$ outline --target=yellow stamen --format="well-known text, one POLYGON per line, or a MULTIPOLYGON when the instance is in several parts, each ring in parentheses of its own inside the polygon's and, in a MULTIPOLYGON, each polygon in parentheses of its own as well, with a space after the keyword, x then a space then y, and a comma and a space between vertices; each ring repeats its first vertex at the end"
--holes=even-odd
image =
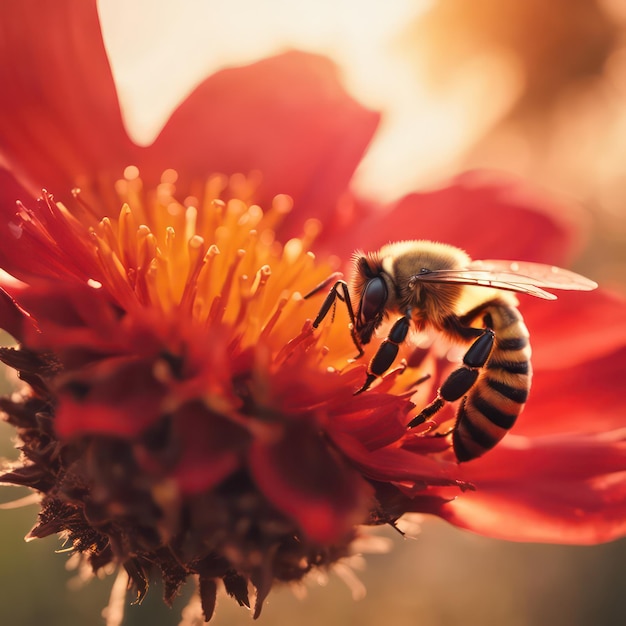
POLYGON ((145 190, 137 169, 129 166, 116 186, 122 208, 117 218, 104 217, 91 234, 103 275, 103 280, 123 309, 136 306, 160 310, 166 315, 182 316, 194 324, 231 326, 231 339, 249 345, 272 333, 277 345, 283 345, 299 333, 305 319, 315 315, 316 302, 305 302, 293 294, 305 291, 331 273, 334 268, 316 264, 314 256, 309 250, 321 229, 319 220, 306 221, 302 237, 294 237, 281 246, 275 232, 283 218, 292 208, 292 199, 284 195, 276 196, 267 212, 250 200, 257 181, 240 176, 231 177, 213 176, 204 185, 204 198, 189 196, 182 205, 175 198, 176 171, 166 170, 154 195, 145 190), (277 324, 277 320, 284 315, 299 320, 297 324, 277 324), (226 194, 231 198, 225 202, 218 196, 226 194), (232 197, 239 191, 243 196, 232 197))

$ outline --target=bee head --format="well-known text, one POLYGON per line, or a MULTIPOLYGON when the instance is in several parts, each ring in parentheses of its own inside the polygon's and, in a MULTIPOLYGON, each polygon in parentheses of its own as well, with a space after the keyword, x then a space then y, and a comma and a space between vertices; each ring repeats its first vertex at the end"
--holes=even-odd
POLYGON ((363 345, 369 343, 375 330, 381 325, 386 316, 390 301, 394 301, 394 284, 385 273, 379 258, 376 254, 367 254, 357 251, 353 256, 353 271, 350 291, 354 300, 356 315, 355 320, 356 330, 363 345))

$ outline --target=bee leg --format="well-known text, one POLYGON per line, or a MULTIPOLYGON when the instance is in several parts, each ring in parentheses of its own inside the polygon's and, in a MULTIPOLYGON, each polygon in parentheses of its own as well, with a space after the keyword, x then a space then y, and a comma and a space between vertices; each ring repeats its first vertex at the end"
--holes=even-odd
POLYGON ((327 287, 331 283, 335 280, 335 288, 337 283, 341 281, 342 276, 343 276, 341 272, 334 272, 329 276, 317 285, 302 298, 308 299, 327 287))
MULTIPOLYGON (((355 318, 349 293, 347 282, 338 279, 330 290, 315 319, 312 324, 313 328, 318 328, 320 323, 324 320, 330 310, 335 307, 337 299, 345 303, 348 313, 350 324, 351 337, 354 344, 358 351, 358 355, 354 358, 360 358, 364 353, 360 340, 356 332, 355 318)), ((317 287, 312 291, 305 295, 303 299, 307 299, 317 293, 321 288, 327 284, 325 280, 321 285, 317 287)))
MULTIPOLYGON (((326 316, 331 308, 335 306, 336 300, 339 296, 338 291, 339 287, 347 284, 343 281, 337 281, 330 290, 325 299, 313 323, 313 327, 316 329, 326 316)), ((317 292, 317 288, 305 296, 304 299, 307 299, 317 292)))
POLYGON ((407 428, 412 428, 421 424, 439 411, 448 402, 455 401, 467 394, 478 378, 480 368, 484 366, 490 356, 495 340, 495 333, 490 329, 485 329, 482 335, 475 340, 466 353, 463 359, 463 366, 453 371, 443 383, 438 391, 436 399, 426 407, 408 424, 407 428))
POLYGON ((409 310, 405 315, 397 320, 392 327, 387 338, 381 343, 377 351, 371 360, 368 366, 366 379, 364 385, 353 395, 357 395, 367 390, 374 381, 385 373, 393 363, 398 353, 400 344, 404 342, 410 328, 411 320, 411 314, 409 310))

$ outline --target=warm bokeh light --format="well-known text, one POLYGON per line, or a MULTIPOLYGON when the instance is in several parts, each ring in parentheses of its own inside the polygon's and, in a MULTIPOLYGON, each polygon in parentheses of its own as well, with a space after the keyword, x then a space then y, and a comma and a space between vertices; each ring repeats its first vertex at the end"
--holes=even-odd
POLYGON ((223 68, 243 64, 293 48, 327 54, 339 63, 351 88, 377 108, 394 98, 392 93, 384 94, 384 86, 391 87, 396 81, 398 71, 394 64, 394 38, 401 29, 421 14, 431 3, 427 0, 399 0, 390 5, 385 3, 358 3, 353 0, 324 0, 314 3, 294 3, 287 0, 270 0, 261 4, 251 0, 217 1, 187 0, 180 1, 173 16, 169 2, 100 0, 99 7, 103 31, 125 113, 125 118, 134 139, 145 144, 151 141, 184 93, 188 92, 208 74, 223 68), (164 94, 162 81, 165 74, 170 88, 164 94), (172 45, 164 46, 163 41, 171 41, 172 45), (357 10, 359 20, 354 19, 357 10))
POLYGON ((431 69, 422 62, 424 54, 413 55, 413 41, 423 36, 412 27, 434 6, 433 0, 398 0, 392 3, 325 0, 304 5, 283 0, 270 0, 260 4, 254 0, 218 1, 187 0, 179 2, 174 16, 167 2, 100 0, 99 4, 104 34, 129 129, 135 141, 150 143, 182 94, 189 92, 208 73, 292 48, 329 55, 340 67, 348 89, 366 105, 383 112, 383 121, 369 153, 358 170, 354 185, 365 194, 383 199, 394 199, 407 190, 432 183, 452 174, 462 154, 510 109, 522 86, 518 62, 512 54, 483 53, 471 55, 462 61, 444 83, 432 90, 427 81, 431 69), (163 75, 167 76, 168 90, 163 91, 163 75))

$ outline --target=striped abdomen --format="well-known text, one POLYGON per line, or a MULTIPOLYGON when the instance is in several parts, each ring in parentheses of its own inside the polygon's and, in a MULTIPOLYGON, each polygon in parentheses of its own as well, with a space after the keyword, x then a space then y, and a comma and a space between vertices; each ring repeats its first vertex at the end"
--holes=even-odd
POLYGON ((515 307, 502 301, 497 301, 488 304, 482 312, 483 317, 495 333, 495 344, 487 362, 481 371, 478 378, 459 408, 453 435, 453 447, 459 461, 467 461, 480 456, 495 446, 513 425, 525 404, 531 384, 532 370, 530 361, 531 351, 528 332, 521 315, 515 307))

